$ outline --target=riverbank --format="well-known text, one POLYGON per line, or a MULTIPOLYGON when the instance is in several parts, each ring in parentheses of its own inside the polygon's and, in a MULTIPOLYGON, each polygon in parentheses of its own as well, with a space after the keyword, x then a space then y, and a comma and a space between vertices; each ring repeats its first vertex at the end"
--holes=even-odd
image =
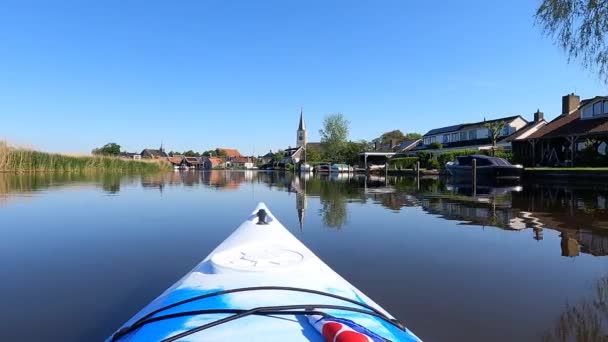
POLYGON ((5 142, 0 142, 0 172, 10 172, 14 173, 31 172, 109 172, 134 173, 167 171, 171 170, 169 162, 153 161, 142 161, 128 160, 115 157, 97 156, 70 156, 10 147, 5 142))
POLYGON ((581 167, 579 168, 575 167, 567 168, 556 168, 543 167, 539 168, 525 168, 523 174, 524 178, 533 179, 541 178, 545 179, 549 178, 552 179, 575 180, 608 180, 608 167, 590 168, 581 167))

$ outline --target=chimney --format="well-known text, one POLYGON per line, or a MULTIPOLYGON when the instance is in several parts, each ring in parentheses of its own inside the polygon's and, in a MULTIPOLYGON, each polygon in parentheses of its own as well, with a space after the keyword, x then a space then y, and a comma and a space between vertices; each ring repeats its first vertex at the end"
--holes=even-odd
POLYGON ((537 110, 534 114, 534 122, 539 122, 544 119, 544 113, 539 111, 539 109, 537 109, 537 110))
POLYGON ((376 141, 378 140, 374 141, 374 150, 377 151, 378 149, 378 141, 376 141))
POLYGON ((580 104, 580 97, 572 93, 562 97, 562 115, 566 115, 569 114, 578 108, 580 104))

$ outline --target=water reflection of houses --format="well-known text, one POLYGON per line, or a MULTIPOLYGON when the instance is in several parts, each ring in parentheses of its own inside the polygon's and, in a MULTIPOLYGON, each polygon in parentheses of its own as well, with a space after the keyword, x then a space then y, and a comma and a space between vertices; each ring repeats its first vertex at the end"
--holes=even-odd
POLYGON ((477 187, 474 192, 470 186, 446 184, 444 179, 429 179, 409 177, 356 176, 352 177, 333 178, 326 175, 322 177, 279 172, 223 171, 207 172, 180 172, 142 177, 141 184, 147 188, 158 188, 162 193, 164 186, 192 186, 201 185, 219 190, 236 190, 244 183, 255 183, 264 185, 270 188, 295 194, 295 207, 300 228, 303 229, 310 196, 319 199, 319 212, 326 227, 340 229, 348 220, 347 203, 371 201, 388 209, 398 211, 405 207, 418 207, 430 214, 437 215, 443 219, 458 221, 461 226, 491 226, 510 231, 525 231, 534 239, 540 241, 544 239, 544 229, 551 229, 561 233, 562 256, 575 256, 581 253, 596 255, 608 255, 608 185, 535 184, 525 185, 525 191, 520 187, 477 187))
POLYGON ((511 230, 521 230, 526 228, 526 224, 524 220, 518 216, 518 212, 510 207, 510 202, 509 198, 512 191, 519 191, 522 189, 517 187, 501 188, 484 188, 478 187, 475 191, 476 193, 474 197, 472 187, 447 187, 445 192, 434 194, 428 194, 421 199, 422 209, 432 214, 438 215, 447 220, 456 220, 461 222, 466 225, 493 226, 511 230))
POLYGON ((604 185, 576 183, 578 184, 529 184, 526 188, 526 194, 513 194, 512 206, 522 212, 534 217, 546 227, 550 227, 561 232, 563 255, 573 256, 578 254, 578 249, 583 253, 595 255, 608 255, 608 204, 606 200, 608 193, 608 187, 604 185))
POLYGON ((214 172, 203 172, 199 173, 203 184, 216 189, 221 190, 236 190, 240 187, 241 183, 245 182, 247 179, 246 175, 247 171, 241 172, 216 171, 214 172))
POLYGON ((485 194, 478 189, 476 195, 472 196, 470 188, 454 188, 446 187, 446 191, 422 195, 422 208, 426 211, 448 220, 462 221, 466 225, 493 226, 508 230, 518 230, 531 229, 534 239, 543 240, 543 229, 552 229, 560 232, 562 256, 574 256, 584 253, 599 256, 608 254, 608 225, 605 196, 597 192, 593 195, 568 187, 543 186, 531 186, 524 193, 514 189, 503 189, 491 188, 491 193, 485 194))

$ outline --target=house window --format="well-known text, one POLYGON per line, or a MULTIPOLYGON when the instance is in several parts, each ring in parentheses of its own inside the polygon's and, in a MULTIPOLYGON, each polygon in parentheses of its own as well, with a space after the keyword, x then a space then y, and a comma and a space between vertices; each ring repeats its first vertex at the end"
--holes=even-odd
POLYGON ((443 137, 443 143, 449 143, 449 134, 444 134, 443 137))
POLYGON ((477 139, 477 130, 470 130, 468 133, 469 140, 472 140, 477 139))
POLYGON ((460 132, 460 140, 463 141, 467 140, 467 133, 465 132, 460 132))
POLYGON ((593 115, 593 107, 590 105, 583 108, 582 118, 591 118, 593 115))
POLYGON ((424 145, 429 145, 430 143, 430 139, 429 137, 425 137, 424 140, 424 145))
POLYGON ((604 101, 603 104, 604 114, 608 114, 608 101, 604 101))
POLYGON ((593 115, 596 116, 601 115, 603 114, 602 103, 601 101, 596 103, 593 106, 593 115))
POLYGON ((436 136, 432 136, 430 139, 430 143, 432 143, 436 142, 436 136))
POLYGON ((501 134, 502 136, 506 136, 509 135, 510 129, 510 127, 509 126, 505 126, 502 130, 501 134))
POLYGON ((454 142, 458 141, 459 135, 458 133, 452 133, 451 139, 453 143, 454 142))

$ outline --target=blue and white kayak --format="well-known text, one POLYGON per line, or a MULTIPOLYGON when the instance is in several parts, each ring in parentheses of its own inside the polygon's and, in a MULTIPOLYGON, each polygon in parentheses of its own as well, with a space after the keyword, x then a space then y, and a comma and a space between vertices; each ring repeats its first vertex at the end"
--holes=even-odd
POLYGON ((353 342, 366 341, 421 341, 415 334, 401 324, 377 304, 331 269, 289 232, 272 214, 264 204, 260 203, 246 221, 190 272, 139 312, 110 337, 107 341, 285 341, 293 342, 302 341, 322 342, 327 341, 353 342))

